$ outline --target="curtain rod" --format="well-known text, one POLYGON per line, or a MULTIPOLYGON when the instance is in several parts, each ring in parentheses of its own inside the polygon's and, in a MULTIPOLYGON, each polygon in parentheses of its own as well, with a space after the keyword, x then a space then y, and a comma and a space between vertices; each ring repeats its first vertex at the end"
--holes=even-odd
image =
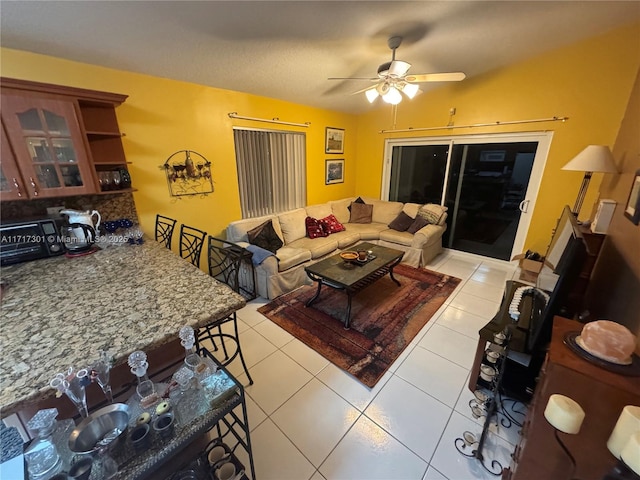
POLYGON ((276 117, 272 119, 264 119, 252 117, 242 116, 238 115, 237 112, 230 112, 228 115, 230 118, 248 120, 262 122, 280 124, 293 126, 304 127, 309 127, 311 124, 311 122, 297 123, 281 121, 276 117))
POLYGON ((512 121, 502 122, 498 121, 490 123, 463 125, 454 125, 438 127, 413 128, 389 130, 380 130, 379 133, 393 133, 410 132, 434 130, 439 130, 461 128, 469 128, 482 127, 497 126, 518 124, 535 123, 545 122, 562 121, 563 123, 570 118, 568 117, 554 117, 538 119, 512 121))

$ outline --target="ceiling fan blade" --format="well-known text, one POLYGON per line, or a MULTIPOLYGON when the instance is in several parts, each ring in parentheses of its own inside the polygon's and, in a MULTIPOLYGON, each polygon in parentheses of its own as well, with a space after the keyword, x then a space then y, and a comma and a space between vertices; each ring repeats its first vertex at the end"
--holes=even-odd
POLYGON ((397 60, 393 60, 391 63, 387 72, 388 75, 398 76, 399 77, 403 76, 407 73, 411 66, 411 64, 403 61, 397 60))
POLYGON ((374 89, 378 86, 376 85, 372 86, 371 86, 364 88, 352 93, 351 95, 356 95, 364 92, 368 90, 374 89))
POLYGON ((328 80, 362 80, 377 81, 380 79, 377 77, 329 77, 328 80))
POLYGON ((411 82, 436 82, 459 81, 464 80, 467 76, 462 72, 451 72, 447 73, 421 74, 411 75, 407 75, 405 78, 406 81, 411 82))

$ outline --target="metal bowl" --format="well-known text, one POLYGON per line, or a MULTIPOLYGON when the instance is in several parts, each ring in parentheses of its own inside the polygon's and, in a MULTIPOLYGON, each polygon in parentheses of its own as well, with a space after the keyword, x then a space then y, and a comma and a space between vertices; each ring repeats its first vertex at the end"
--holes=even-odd
POLYGON ((129 420, 129 407, 125 404, 117 403, 102 408, 94 412, 84 419, 72 432, 69 439, 69 447, 72 452, 82 454, 90 454, 101 448, 107 448, 112 449, 124 435, 127 429, 129 420))

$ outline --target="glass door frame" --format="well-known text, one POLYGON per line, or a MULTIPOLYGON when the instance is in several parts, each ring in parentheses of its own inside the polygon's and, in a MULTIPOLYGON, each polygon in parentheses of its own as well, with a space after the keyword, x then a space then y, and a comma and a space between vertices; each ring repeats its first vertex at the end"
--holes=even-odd
POLYGON ((384 157, 381 187, 381 199, 388 200, 390 187, 393 148, 406 146, 441 145, 449 145, 449 149, 445 174, 445 183, 442 195, 441 202, 443 206, 447 195, 451 157, 454 145, 493 143, 537 142, 538 144, 525 196, 519 207, 521 214, 510 258, 523 251, 526 238, 534 211, 539 190, 554 132, 550 131, 536 131, 530 132, 456 135, 385 139, 384 157))

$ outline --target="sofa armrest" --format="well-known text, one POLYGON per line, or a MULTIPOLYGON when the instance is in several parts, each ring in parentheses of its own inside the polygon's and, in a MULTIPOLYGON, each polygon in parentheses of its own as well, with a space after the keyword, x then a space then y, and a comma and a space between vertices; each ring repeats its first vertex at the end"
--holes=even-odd
POLYGON ((446 230, 447 226, 446 225, 436 225, 430 224, 417 231, 414 235, 411 246, 414 248, 421 248, 432 243, 443 235, 446 230))

